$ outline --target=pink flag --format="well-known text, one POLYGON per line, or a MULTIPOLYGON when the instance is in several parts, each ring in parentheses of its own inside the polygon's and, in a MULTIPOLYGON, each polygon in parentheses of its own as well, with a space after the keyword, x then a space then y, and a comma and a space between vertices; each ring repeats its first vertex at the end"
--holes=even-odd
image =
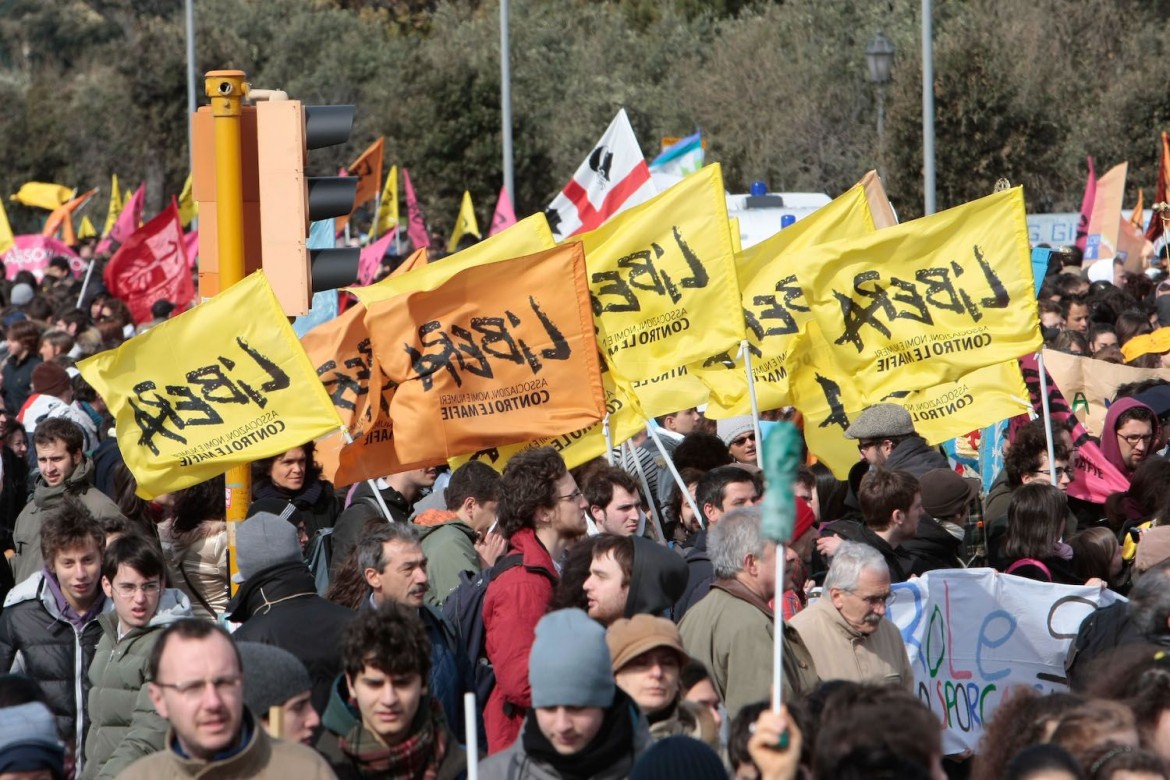
POLYGON ((425 222, 417 201, 408 171, 404 166, 403 171, 403 182, 408 213, 408 236, 416 250, 424 247, 429 248, 431 244, 429 232, 426 227, 425 222))
POLYGON ((363 287, 373 282, 382 260, 395 236, 398 228, 395 228, 361 250, 359 264, 358 284, 363 287))
POLYGON ((199 234, 197 230, 188 231, 184 236, 184 241, 188 267, 194 269, 199 252, 199 234))
POLYGON ((1079 250, 1085 251, 1090 219, 1092 214, 1096 191, 1096 178, 1093 158, 1089 155, 1088 160, 1089 172, 1084 191, 1076 235, 1075 245, 1079 250))
POLYGON ((126 302, 136 323, 142 323, 151 320, 151 305, 162 298, 176 304, 178 313, 187 309, 195 297, 195 289, 185 253, 185 242, 177 206, 173 200, 171 205, 128 238, 111 258, 104 271, 104 280, 107 288, 112 294, 126 302))
POLYGON ((489 236, 494 235, 516 223, 516 219, 512 201, 505 188, 501 187, 499 196, 489 231, 489 236))
POLYGON ((124 206, 114 226, 108 235, 99 243, 96 249, 96 254, 102 254, 111 250, 113 243, 123 244, 137 231, 142 220, 145 192, 145 185, 143 182, 124 206))
POLYGON ((26 270, 31 271, 38 280, 42 278, 43 272, 53 257, 62 256, 68 260, 75 277, 84 273, 87 266, 86 262, 80 259, 70 247, 53 237, 40 235, 16 235, 14 239, 14 245, 8 252, 2 255, 6 270, 6 278, 11 281, 19 271, 26 270))

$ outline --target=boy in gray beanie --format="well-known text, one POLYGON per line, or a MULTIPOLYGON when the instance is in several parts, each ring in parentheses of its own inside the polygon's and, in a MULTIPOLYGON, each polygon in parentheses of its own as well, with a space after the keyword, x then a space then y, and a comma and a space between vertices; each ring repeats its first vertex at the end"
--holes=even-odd
POLYGON ((480 780, 537 778, 588 777, 604 780, 627 777, 636 759, 651 743, 646 721, 630 698, 615 685, 604 629, 580 609, 564 609, 547 614, 537 624, 528 666, 533 708, 525 716, 520 738, 504 751, 485 760, 480 766, 480 780))
POLYGON ((244 672, 244 700, 247 707, 261 722, 270 735, 311 746, 314 733, 320 723, 320 717, 310 702, 312 683, 305 665, 293 654, 279 647, 258 642, 237 641, 244 672), (273 707, 280 710, 280 725, 271 723, 270 717, 273 707))

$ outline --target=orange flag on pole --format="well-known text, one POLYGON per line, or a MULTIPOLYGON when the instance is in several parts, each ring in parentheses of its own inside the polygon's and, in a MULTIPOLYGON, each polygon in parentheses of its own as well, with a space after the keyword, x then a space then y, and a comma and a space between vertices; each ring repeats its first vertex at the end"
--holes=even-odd
POLYGON ((383 163, 384 137, 380 137, 367 148, 348 168, 349 175, 358 177, 358 181, 354 204, 356 208, 377 197, 381 189, 381 174, 383 163))
POLYGON ((76 240, 72 220, 74 212, 81 208, 91 197, 97 193, 97 188, 91 190, 72 199, 58 208, 54 209, 48 218, 42 231, 43 236, 53 236, 60 230, 62 234, 61 239, 68 245, 76 245, 76 240))
POLYGON ((582 245, 575 241, 540 253, 477 266, 459 273, 431 291, 417 291, 373 304, 366 315, 375 357, 388 381, 397 385, 388 410, 393 426, 378 437, 391 442, 402 469, 444 463, 449 457, 495 446, 568 433, 588 426, 605 416, 604 396, 582 245))

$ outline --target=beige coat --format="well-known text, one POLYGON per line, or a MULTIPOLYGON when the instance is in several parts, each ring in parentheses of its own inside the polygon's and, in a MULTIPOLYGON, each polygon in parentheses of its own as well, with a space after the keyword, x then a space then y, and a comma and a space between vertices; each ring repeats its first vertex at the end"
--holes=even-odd
POLYGON ((874 633, 867 636, 858 632, 849 625, 834 606, 827 592, 821 599, 793 617, 789 623, 799 634, 816 661, 817 670, 823 680, 837 679, 861 682, 897 683, 913 691, 914 679, 907 652, 899 630, 890 620, 883 618, 874 633))
POLYGON ((169 586, 179 589, 189 597, 194 616, 214 621, 217 615, 225 612, 230 598, 230 586, 227 561, 228 537, 226 522, 218 520, 205 520, 190 531, 175 533, 171 520, 159 526, 159 534, 167 565, 169 586), (208 605, 216 614, 208 612, 208 605))

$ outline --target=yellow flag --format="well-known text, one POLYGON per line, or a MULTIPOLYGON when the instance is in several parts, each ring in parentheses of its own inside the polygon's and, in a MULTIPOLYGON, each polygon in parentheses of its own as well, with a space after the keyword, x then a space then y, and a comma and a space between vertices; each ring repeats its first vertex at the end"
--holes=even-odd
MULTIPOLYGON (((866 401, 858 385, 846 374, 835 374, 822 368, 832 362, 818 359, 819 349, 814 348, 808 364, 793 373, 794 402, 804 417, 804 434, 810 450, 841 479, 846 478, 850 467, 859 460, 858 441, 845 438, 844 433, 853 419, 871 403, 886 402, 899 404, 909 411, 917 432, 932 446, 1030 410, 1028 395, 1017 360, 1011 360, 978 369, 955 380, 915 392, 895 393, 884 398, 866 401)), ((809 336, 815 341, 820 336, 815 323, 810 323, 809 336)))
POLYGON ((341 420, 261 270, 208 301, 127 342, 115 350, 101 352, 77 365, 84 377, 107 402, 116 421, 118 446, 138 483, 138 496, 146 498, 196 484, 226 471, 230 467, 272 456, 341 428, 341 420))
POLYGON ((22 185, 17 193, 11 196, 10 199, 28 206, 45 209, 51 211, 66 203, 72 198, 74 189, 59 184, 36 182, 29 182, 22 185))
MULTIPOLYGON (((605 454, 607 446, 603 422, 597 422, 579 430, 554 437, 546 437, 523 443, 499 446, 449 459, 448 464, 453 470, 470 460, 479 460, 502 472, 508 461, 519 452, 536 447, 550 446, 562 456, 568 468, 574 468, 605 454)), ((606 410, 609 415, 610 434, 615 447, 639 433, 646 426, 646 414, 639 406, 637 401, 618 387, 609 371, 603 367, 602 376, 606 410)))
POLYGON ((543 212, 531 216, 465 250, 409 273, 388 277, 375 284, 363 287, 345 288, 368 307, 375 303, 408 292, 433 290, 459 272, 476 266, 536 253, 554 246, 555 241, 543 212))
POLYGON ((89 217, 87 215, 82 217, 82 220, 76 235, 79 240, 93 237, 97 237, 96 229, 89 217))
POLYGON ((1022 188, 1016 187, 928 217, 880 230, 865 237, 815 245, 801 253, 801 264, 811 271, 803 285, 804 296, 830 348, 833 371, 861 389, 869 403, 895 392, 923 389, 950 382, 974 370, 1036 351, 1041 344, 1022 188))
POLYGON ((113 228, 123 208, 125 203, 120 192, 117 175, 113 173, 111 184, 110 197, 106 221, 102 231, 102 237, 107 236, 113 228))
POLYGON ((477 222, 471 199, 470 193, 465 190, 455 226, 448 244, 448 252, 455 252, 459 241, 464 235, 474 235, 477 239, 482 237, 477 222))
POLYGON ((0 255, 7 253, 15 244, 14 235, 9 222, 3 202, 0 200, 0 255))
MULTIPOLYGON (((804 324, 812 316, 804 292, 810 268, 804 261, 804 253, 809 247, 840 239, 867 236, 876 230, 864 180, 833 201, 767 239, 736 255, 736 268, 741 287, 741 306, 752 356, 752 368, 759 409, 768 410, 792 404, 787 362, 804 324)), ((714 420, 751 413, 751 405, 743 355, 733 351, 711 357, 690 367, 693 373, 711 389, 711 399, 705 414, 714 420)))
POLYGON ((198 214, 198 203, 194 200, 193 193, 193 173, 188 175, 184 184, 178 201, 178 205, 180 220, 183 227, 187 227, 198 214))
POLYGON ((627 396, 634 396, 647 417, 655 417, 672 413, 709 403, 710 389, 684 366, 680 366, 661 375, 646 379, 629 382, 618 380, 618 384, 627 396))
POLYGON ((597 229, 577 236, 585 246, 599 348, 616 372, 632 381, 648 379, 736 347, 744 335, 744 322, 741 316, 727 316, 741 307, 720 165, 704 167, 663 193, 616 216, 597 229))
POLYGON ((392 166, 388 173, 381 196, 375 231, 377 235, 385 235, 399 226, 399 214, 397 176, 397 166, 392 166))

